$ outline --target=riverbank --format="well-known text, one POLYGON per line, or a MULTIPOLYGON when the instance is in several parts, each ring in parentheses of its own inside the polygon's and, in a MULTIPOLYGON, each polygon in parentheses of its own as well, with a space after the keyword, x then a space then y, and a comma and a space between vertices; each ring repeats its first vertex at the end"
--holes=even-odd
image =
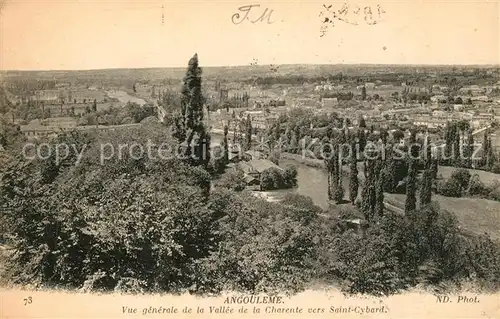
POLYGON ((325 168, 325 165, 323 160, 318 159, 306 158, 306 157, 299 154, 295 154, 286 152, 281 152, 280 155, 280 159, 291 160, 292 160, 310 167, 319 168, 325 168))
MULTIPOLYGON (((307 158, 299 154, 295 154, 286 152, 282 152, 280 155, 280 160, 283 159, 283 160, 296 162, 312 168, 321 169, 326 169, 325 165, 324 160, 319 159, 307 158)), ((363 167, 363 162, 357 162, 358 170, 358 178, 360 181, 364 180, 363 167)), ((350 170, 348 165, 343 165, 342 170, 343 176, 349 176, 350 170)))
MULTIPOLYGON (((460 224, 465 231, 478 235, 486 233, 496 240, 500 240, 500 221, 498 218, 498 212, 500 212, 500 202, 491 200, 465 197, 459 198, 454 198, 433 194, 432 200, 437 203, 443 209, 453 213, 457 218, 460 224)), ((298 171, 298 184, 297 193, 306 196, 311 197, 316 204, 324 209, 328 209, 327 180, 327 174, 324 164, 321 160, 304 158, 299 154, 281 153, 280 165, 284 165, 291 164, 296 166, 298 171)), ((387 209, 400 214, 404 214, 406 195, 402 194, 384 193, 384 204, 387 209)), ((344 166, 342 182, 345 190, 345 194, 344 199, 348 198, 349 188, 348 166, 344 166)), ((359 197, 362 189, 361 185, 364 179, 363 168, 363 163, 359 161, 358 166, 360 186, 358 192, 359 197)), ((449 178, 451 167, 440 167, 438 171, 443 172, 444 178, 449 178)))
POLYGON ((129 102, 136 103, 141 106, 147 103, 144 99, 133 96, 124 91, 114 90, 110 90, 105 92, 108 97, 117 99, 118 100, 123 103, 127 103, 129 102))

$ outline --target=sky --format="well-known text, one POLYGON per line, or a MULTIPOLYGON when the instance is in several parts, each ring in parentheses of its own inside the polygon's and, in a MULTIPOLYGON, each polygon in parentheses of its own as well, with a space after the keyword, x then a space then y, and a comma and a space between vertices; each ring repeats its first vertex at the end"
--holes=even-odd
POLYGON ((191 56, 197 52, 201 66, 247 65, 254 61, 265 64, 500 64, 500 1, 475 0, 431 1, 416 0, 396 1, 353 0, 349 1, 260 1, 250 2, 229 0, 201 1, 135 1, 131 0, 111 1, 38 0, 24 1, 7 0, 0 3, 0 70, 56 70, 122 68, 184 67, 191 56), (322 19, 332 14, 320 14, 325 11, 323 5, 332 6, 330 10, 341 10, 345 3, 350 7, 345 17, 352 21, 358 21, 356 25, 337 20, 327 28, 321 37, 322 19), (249 19, 235 25, 231 19, 239 11, 241 19, 246 13, 239 7, 260 4, 248 12, 249 19), (371 8, 376 24, 367 24, 364 18, 365 7, 371 8), (267 7, 271 20, 257 21, 267 7), (377 5, 385 11, 378 15, 377 5))

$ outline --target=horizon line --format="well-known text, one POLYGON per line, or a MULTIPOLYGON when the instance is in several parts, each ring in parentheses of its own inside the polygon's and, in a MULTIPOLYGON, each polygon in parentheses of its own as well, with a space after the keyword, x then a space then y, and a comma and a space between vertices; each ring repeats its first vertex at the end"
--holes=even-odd
MULTIPOLYGON (((253 67, 267 67, 272 65, 279 66, 299 66, 303 65, 308 66, 396 66, 419 67, 487 67, 500 68, 500 63, 496 64, 489 63, 481 64, 438 64, 426 63, 418 64, 396 63, 391 64, 383 63, 347 63, 349 64, 339 63, 335 64, 329 63, 290 63, 278 64, 273 63, 269 64, 250 65, 246 64, 238 65, 221 65, 201 66, 202 69, 211 68, 230 68, 253 67)), ((0 69, 0 71, 5 73, 10 72, 66 72, 89 71, 125 70, 137 70, 160 69, 183 69, 187 68, 187 64, 186 66, 172 66, 164 67, 160 66, 154 67, 122 67, 102 68, 80 69, 0 69)))

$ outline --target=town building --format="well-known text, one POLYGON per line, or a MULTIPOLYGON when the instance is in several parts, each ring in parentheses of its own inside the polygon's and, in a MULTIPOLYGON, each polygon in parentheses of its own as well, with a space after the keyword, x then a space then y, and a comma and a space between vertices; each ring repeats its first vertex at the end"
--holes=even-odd
POLYGON ((413 124, 417 126, 424 126, 428 128, 440 128, 445 127, 448 121, 449 121, 448 118, 444 117, 426 116, 421 116, 417 117, 413 117, 413 124))
POLYGON ((30 140, 36 139, 40 137, 47 137, 51 138, 56 136, 60 133, 75 131, 108 131, 123 128, 128 128, 142 125, 138 123, 136 124, 110 125, 95 125, 77 126, 73 119, 70 121, 64 121, 64 118, 58 118, 56 119, 49 119, 45 121, 35 120, 31 121, 29 124, 20 126, 20 131, 30 140))
POLYGON ((485 126, 489 126, 494 119, 494 115, 489 113, 482 113, 477 115, 473 115, 471 121, 471 126, 474 130, 475 129, 481 128, 485 126))
POLYGON ((255 181, 259 181, 260 186, 261 175, 264 171, 270 168, 275 168, 276 170, 283 171, 283 169, 269 160, 265 159, 253 159, 246 162, 239 162, 238 165, 245 175, 246 180, 248 179, 247 183, 251 183, 255 185, 255 181))
POLYGON ((323 98, 322 101, 322 107, 325 108, 333 108, 337 106, 338 106, 338 98, 323 98))
POLYGON ((245 111, 242 113, 242 117, 246 119, 249 115, 252 122, 252 127, 264 130, 268 128, 270 124, 277 120, 279 116, 277 113, 273 112, 267 112, 264 110, 260 110, 258 111, 245 111))
POLYGON ((471 97, 471 101, 484 102, 488 102, 493 101, 487 96, 484 95, 480 96, 475 96, 471 97))
POLYGON ((430 98, 431 102, 436 104, 439 103, 443 103, 447 101, 447 97, 444 95, 435 95, 430 98))

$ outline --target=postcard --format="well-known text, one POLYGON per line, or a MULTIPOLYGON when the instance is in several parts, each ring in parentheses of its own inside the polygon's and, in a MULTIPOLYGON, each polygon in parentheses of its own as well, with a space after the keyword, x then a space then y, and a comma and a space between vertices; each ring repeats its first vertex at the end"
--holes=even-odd
POLYGON ((500 318, 500 5, 499 1, 390 1, 386 0, 282 1, 79 0, 37 1, 6 0, 0 3, 0 319, 77 318, 500 318))

